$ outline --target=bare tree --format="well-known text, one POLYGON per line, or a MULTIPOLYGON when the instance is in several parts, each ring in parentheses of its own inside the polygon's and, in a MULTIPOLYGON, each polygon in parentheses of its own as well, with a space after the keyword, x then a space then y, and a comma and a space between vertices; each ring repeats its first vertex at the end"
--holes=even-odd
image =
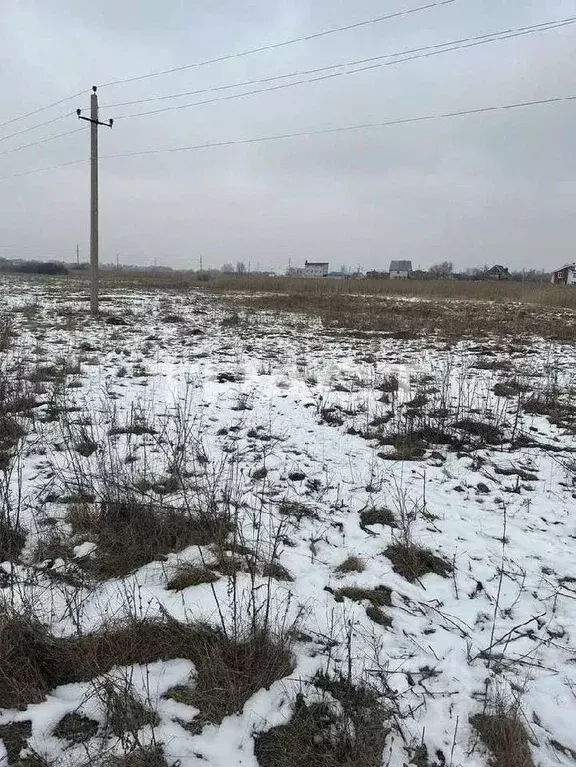
POLYGON ((222 272, 227 274, 234 273, 234 268, 232 264, 230 263, 225 263, 222 267, 222 272))
POLYGON ((245 263, 242 261, 238 261, 236 265, 236 273, 239 274, 245 274, 247 270, 246 267, 245 263))
POLYGON ((450 261, 445 261, 432 265, 429 271, 432 276, 437 279, 446 279, 450 277, 453 271, 453 263, 450 261))

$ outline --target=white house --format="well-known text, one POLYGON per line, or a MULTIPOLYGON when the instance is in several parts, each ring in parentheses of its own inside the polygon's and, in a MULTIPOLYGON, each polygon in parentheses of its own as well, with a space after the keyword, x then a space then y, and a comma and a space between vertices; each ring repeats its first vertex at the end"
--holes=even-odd
POLYGON ((409 279, 413 273, 411 261, 407 260, 393 260, 390 264, 389 273, 390 279, 409 279))
POLYGON ((327 277, 329 270, 329 262, 312 262, 306 261, 304 269, 304 277, 313 277, 318 278, 323 277, 327 277))
POLYGON ((551 281, 555 284, 576 285, 576 264, 568 264, 553 272, 551 281))

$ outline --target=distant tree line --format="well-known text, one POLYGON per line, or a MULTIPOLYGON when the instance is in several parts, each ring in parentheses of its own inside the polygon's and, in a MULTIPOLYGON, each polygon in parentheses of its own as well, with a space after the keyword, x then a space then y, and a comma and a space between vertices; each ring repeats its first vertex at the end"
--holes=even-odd
POLYGON ((65 265, 60 263, 47 261, 35 261, 11 260, 2 258, 0 261, 0 272, 5 273, 40 274, 45 275, 63 275, 68 274, 68 270, 65 265))

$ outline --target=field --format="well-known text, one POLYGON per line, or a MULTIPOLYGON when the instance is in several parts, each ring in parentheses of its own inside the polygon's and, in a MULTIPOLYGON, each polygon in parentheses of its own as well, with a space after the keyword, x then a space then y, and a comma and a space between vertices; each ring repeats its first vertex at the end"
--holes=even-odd
POLYGON ((79 279, 37 281, 3 277, 4 311, 0 324, 0 591, 0 764, 31 767, 72 765, 250 767, 525 767, 576 763, 576 693, 576 291, 524 285, 344 283, 235 279, 203 282, 170 278, 107 280, 99 321, 89 318, 85 284, 79 279))

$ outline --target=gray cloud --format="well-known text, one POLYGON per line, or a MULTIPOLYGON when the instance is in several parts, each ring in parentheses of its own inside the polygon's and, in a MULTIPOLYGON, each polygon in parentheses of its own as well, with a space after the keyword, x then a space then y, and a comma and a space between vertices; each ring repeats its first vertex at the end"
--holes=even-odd
MULTIPOLYGON (((500 261, 514 267, 547 267, 573 258, 573 233, 576 102, 378 129, 181 153, 101 160, 101 249, 105 261, 119 252, 124 261, 149 264, 155 258, 175 266, 196 266, 200 255, 212 266, 242 258, 275 269, 315 256, 370 268, 384 268, 392 257, 408 257, 422 266, 448 257, 461 267, 500 261)), ((3 141, 3 136, 87 104, 91 85, 245 49, 382 14, 381 2, 365 0, 351 7, 343 1, 219 2, 115 2, 9 0, 0 29, 1 121, 84 88, 86 95, 50 111, 0 129, 0 151, 78 127, 73 115, 45 128, 3 141)), ((118 120, 114 130, 101 132, 101 155, 356 124, 576 93, 573 61, 576 26, 292 88, 136 119, 118 120)), ((459 0, 451 5, 322 39, 144 81, 99 89, 103 118, 152 109, 156 104, 106 108, 111 104, 305 69, 576 14, 576 0, 549 0, 530 4, 509 0, 459 0)), ((89 166, 82 164, 0 182, 0 254, 71 258, 77 241, 87 250, 89 166)), ((1 176, 88 157, 88 135, 84 132, 1 157, 1 176)), ((157 105, 202 100, 202 95, 157 105)), ((409 6, 398 1, 386 11, 409 6)))

